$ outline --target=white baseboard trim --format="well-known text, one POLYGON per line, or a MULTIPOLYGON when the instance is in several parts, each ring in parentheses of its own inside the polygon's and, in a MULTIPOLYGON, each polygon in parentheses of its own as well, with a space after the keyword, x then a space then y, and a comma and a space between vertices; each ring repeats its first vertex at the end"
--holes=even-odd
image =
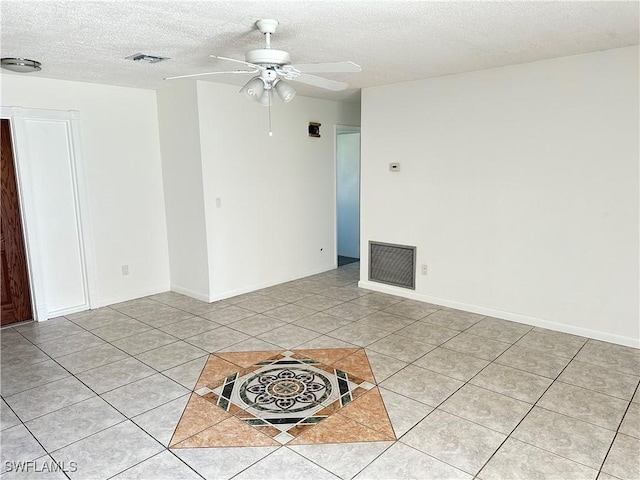
POLYGON ((170 288, 168 284, 164 284, 155 286, 132 291, 125 292, 108 297, 98 298, 92 301, 92 307, 93 309, 139 298, 168 291, 170 288))
POLYGON ((251 292, 265 288, 296 280, 328 271, 333 270, 337 267, 335 261, 333 264, 316 269, 311 270, 306 272, 294 273, 258 284, 256 284, 241 288, 222 292, 211 295, 209 301, 212 302, 251 292))
MULTIPOLYGON (((331 270, 337 268, 335 261, 333 264, 309 271, 300 273, 293 273, 279 278, 262 283, 236 289, 208 295, 205 293, 194 291, 175 284, 170 284, 170 290, 174 292, 188 296, 195 299, 210 303, 216 301, 251 292, 272 286, 284 283, 302 278, 331 270)), ((153 293, 160 293, 165 290, 153 293)))
MULTIPOLYGON (((95 309, 106 306, 151 295, 164 292, 169 290, 169 286, 164 284, 162 285, 124 293, 109 297, 92 299, 91 309, 95 309)), ((72 307, 49 312, 45 317, 36 319, 40 322, 61 316, 88 310, 90 309, 89 303, 84 305, 72 307)))
POLYGON ((180 285, 171 284, 170 289, 171 291, 197 299, 205 302, 209 302, 209 295, 205 293, 198 292, 179 286, 180 285))
POLYGON ((48 312, 44 320, 37 320, 40 321, 44 321, 62 316, 79 312, 87 310, 90 308, 88 303, 76 306, 57 310, 48 312))
POLYGON ((426 295, 396 287, 361 280, 358 284, 359 287, 375 291, 394 295, 438 305, 493 317, 557 331, 636 348, 640 348, 640 339, 576 326, 515 313, 504 311, 489 307, 470 304, 426 295))

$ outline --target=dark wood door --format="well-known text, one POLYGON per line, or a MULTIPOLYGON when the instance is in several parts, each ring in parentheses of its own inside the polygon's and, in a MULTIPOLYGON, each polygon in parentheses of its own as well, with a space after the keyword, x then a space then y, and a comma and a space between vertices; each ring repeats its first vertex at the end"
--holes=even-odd
POLYGON ((18 194, 10 127, 9 120, 2 119, 0 127, 1 133, 0 143, 1 157, 1 253, 1 301, 0 324, 3 325, 32 319, 31 299, 25 249, 18 194))

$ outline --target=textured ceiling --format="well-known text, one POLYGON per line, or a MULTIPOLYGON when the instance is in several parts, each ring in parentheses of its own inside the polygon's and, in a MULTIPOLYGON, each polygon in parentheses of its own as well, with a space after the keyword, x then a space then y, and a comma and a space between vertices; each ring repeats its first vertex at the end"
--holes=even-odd
MULTIPOLYGON (((337 93, 295 84, 300 95, 347 101, 357 99, 361 88, 634 45, 639 43, 639 2, 532 2, 330 1, 91 1, 1 0, 1 57, 23 57, 42 61, 44 71, 28 75, 153 89, 167 86, 162 77, 218 70, 236 69, 235 65, 208 58, 212 54, 243 59, 245 50, 263 47, 264 38, 254 27, 255 19, 274 18, 282 22, 272 40, 272 47, 290 51, 294 64, 350 60, 362 65, 363 72, 354 74, 327 74, 323 76, 350 83, 347 91, 337 93), (123 58, 139 52, 171 58, 160 64, 140 64, 123 58)), ((201 80, 241 85, 250 77, 242 75, 201 76, 201 80)))

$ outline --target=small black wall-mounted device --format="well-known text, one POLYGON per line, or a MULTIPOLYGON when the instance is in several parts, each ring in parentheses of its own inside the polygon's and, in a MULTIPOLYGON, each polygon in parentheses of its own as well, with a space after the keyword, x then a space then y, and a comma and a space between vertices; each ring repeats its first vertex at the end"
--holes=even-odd
POLYGON ((316 122, 309 122, 308 131, 309 136, 312 137, 321 137, 320 132, 320 128, 321 124, 316 122))

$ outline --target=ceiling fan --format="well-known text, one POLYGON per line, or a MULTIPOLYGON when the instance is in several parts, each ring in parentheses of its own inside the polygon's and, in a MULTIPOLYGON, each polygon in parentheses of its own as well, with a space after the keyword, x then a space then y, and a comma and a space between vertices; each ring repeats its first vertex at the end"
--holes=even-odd
POLYGON ((246 51, 245 61, 214 55, 210 57, 220 60, 238 63, 246 66, 245 70, 218 71, 169 77, 164 80, 168 80, 218 74, 257 74, 246 83, 240 91, 249 99, 270 107, 274 90, 281 100, 286 103, 292 100, 296 94, 295 89, 283 80, 294 81, 333 91, 340 91, 346 89, 348 85, 343 82, 336 81, 313 75, 319 73, 339 72, 356 73, 361 71, 361 67, 352 61, 291 65, 291 57, 288 52, 271 48, 271 35, 275 32, 279 22, 272 19, 261 19, 256 22, 256 26, 260 32, 264 34, 266 42, 265 48, 246 51))

